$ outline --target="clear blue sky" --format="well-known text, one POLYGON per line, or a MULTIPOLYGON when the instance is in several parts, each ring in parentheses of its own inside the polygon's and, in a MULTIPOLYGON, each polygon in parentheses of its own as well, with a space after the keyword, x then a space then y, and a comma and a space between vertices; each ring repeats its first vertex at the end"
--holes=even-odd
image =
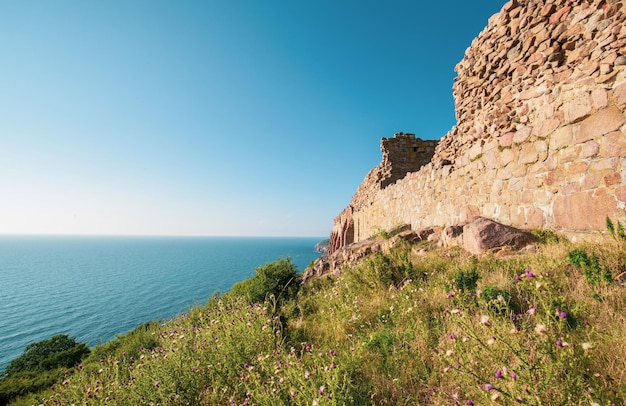
POLYGON ((449 2, 316 0, 80 1, 0 1, 0 233, 310 236, 327 236, 334 218, 348 203, 368 171, 380 162, 379 140, 402 130, 426 139, 440 139, 455 123, 452 90, 454 68, 475 36, 484 28, 489 17, 500 10, 505 1, 449 2))

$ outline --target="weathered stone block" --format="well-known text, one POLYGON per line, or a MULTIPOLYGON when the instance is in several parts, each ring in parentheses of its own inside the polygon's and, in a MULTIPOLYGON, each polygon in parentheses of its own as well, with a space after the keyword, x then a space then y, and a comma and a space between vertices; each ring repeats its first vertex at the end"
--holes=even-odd
POLYGON ((598 139, 602 136, 612 131, 619 129, 626 121, 623 113, 616 106, 610 106, 593 114, 583 121, 578 131, 574 133, 575 138, 575 142, 580 143, 594 139, 598 139))
POLYGON ((595 191, 587 191, 571 194, 573 195, 561 195, 556 197, 553 209, 554 217, 557 227, 569 230, 578 231, 600 230, 604 228, 607 215, 614 218, 617 206, 615 197, 607 193, 605 189, 598 189, 595 191))
POLYGON ((580 156, 583 159, 590 158, 595 156, 599 153, 600 147, 598 143, 592 140, 593 141, 588 141, 583 144, 580 156))
POLYGON ((560 149, 564 147, 572 144, 573 140, 573 132, 571 126, 565 126, 556 130, 550 138, 550 149, 554 151, 560 149))
POLYGON ((588 94, 584 93, 579 95, 571 101, 565 103, 563 106, 564 115, 565 119, 565 123, 572 123, 586 117, 591 113, 592 109, 590 99, 588 94))
POLYGON ((538 123, 533 128, 533 134, 538 138, 545 138, 556 130, 560 126, 561 122, 559 118, 554 116, 550 118, 542 121, 538 123))
POLYGON ((614 103, 618 106, 622 106, 626 105, 626 82, 624 82, 614 88, 611 93, 612 93, 612 98, 614 103))
POLYGON ((592 91, 591 96, 593 104, 596 109, 601 109, 605 108, 608 104, 608 94, 606 90, 602 88, 600 88, 592 91))
POLYGON ((601 144, 600 153, 602 157, 615 157, 626 156, 626 135, 619 131, 615 131, 605 135, 601 140, 601 144))

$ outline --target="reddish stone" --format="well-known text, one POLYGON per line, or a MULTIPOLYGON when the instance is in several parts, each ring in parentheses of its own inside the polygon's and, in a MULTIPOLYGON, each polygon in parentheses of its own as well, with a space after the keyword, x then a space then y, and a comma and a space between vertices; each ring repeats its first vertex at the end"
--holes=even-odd
POLYGON ((599 88, 601 89, 595 89, 591 94, 592 99, 593 103, 596 108, 597 109, 601 109, 606 107, 608 103, 608 95, 605 89, 599 88))
POLYGON ((583 173, 587 170, 588 166, 588 162, 578 161, 577 162, 573 162, 569 164, 568 163, 567 172, 570 174, 578 174, 583 173))
POLYGON ((602 179, 602 173, 592 172, 587 174, 586 174, 583 180, 582 185, 583 189, 586 190, 594 189, 600 186, 602 179))
POLYGON ((626 203, 626 186, 622 186, 615 189, 615 191, 616 197, 622 202, 626 203))
POLYGON ((614 101, 616 105, 621 106, 626 105, 626 83, 622 83, 614 88, 612 91, 612 96, 614 101))
POLYGON ((621 177, 620 173, 612 173, 614 174, 605 175, 604 177, 604 181, 607 186, 609 186, 617 184, 621 182, 621 177))
POLYGON ((526 226, 529 228, 543 228, 545 220, 544 219, 544 214, 542 210, 536 207, 531 207, 528 212, 526 216, 526 226))
POLYGON ((499 146, 504 147, 509 147, 512 145, 514 136, 516 134, 513 132, 507 132, 502 135, 498 138, 498 142, 499 146))
POLYGON ((492 249, 507 246, 518 248, 522 247, 535 240, 534 236, 530 233, 493 221, 483 217, 475 217, 463 226, 462 243, 462 247, 469 252, 476 255, 482 254, 492 249))
POLYGON ((571 6, 566 6, 555 12, 550 16, 549 21, 550 24, 555 24, 559 22, 565 21, 565 20, 571 9, 571 6))
POLYGON ((620 128, 626 120, 621 111, 616 106, 611 106, 594 113, 582 122, 580 127, 574 135, 575 141, 579 143, 594 139, 598 139, 604 135, 620 128))
POLYGON ((600 151, 602 157, 619 157, 626 156, 626 137, 623 133, 618 131, 614 131, 602 137, 602 146, 600 151))
POLYGON ((533 128, 533 133, 539 138, 545 138, 556 130, 560 126, 561 122, 557 117, 554 116, 541 122, 533 128))
POLYGON ((594 191, 587 191, 566 195, 557 196, 554 203, 553 210, 555 223, 557 227, 574 231, 587 231, 604 229, 606 223, 606 217, 614 217, 617 209, 617 205, 615 197, 610 195, 603 189, 598 189, 594 191))

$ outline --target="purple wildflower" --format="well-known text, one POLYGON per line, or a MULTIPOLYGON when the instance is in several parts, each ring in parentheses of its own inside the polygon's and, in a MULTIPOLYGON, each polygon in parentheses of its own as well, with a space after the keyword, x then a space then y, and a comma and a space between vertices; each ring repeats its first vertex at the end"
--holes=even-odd
POLYGON ((489 391, 493 389, 493 386, 491 384, 487 383, 486 385, 485 383, 485 390, 489 391))
POLYGON ((471 400, 467 400, 467 405, 469 406, 473 406, 474 404, 475 403, 471 400))
POLYGON ((567 318, 567 313, 563 311, 562 310, 559 314, 559 317, 563 319, 567 318))
POLYGON ((518 376, 514 373, 513 374, 512 372, 511 377, 513 380, 517 380, 518 376))
POLYGON ((502 372, 501 370, 497 370, 495 373, 496 378, 501 379, 502 377, 502 372))
POLYGON ((559 347, 563 347, 563 344, 561 340, 557 340, 556 342, 556 346, 559 347))

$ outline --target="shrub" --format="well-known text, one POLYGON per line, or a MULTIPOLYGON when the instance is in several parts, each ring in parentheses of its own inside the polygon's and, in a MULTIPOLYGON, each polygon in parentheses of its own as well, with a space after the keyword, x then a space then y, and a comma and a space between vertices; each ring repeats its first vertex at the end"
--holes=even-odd
POLYGON ((86 344, 77 342, 67 335, 56 335, 49 339, 30 344, 26 347, 23 354, 9 363, 2 375, 0 382, 0 404, 5 404, 16 397, 38 391, 51 385, 61 376, 64 368, 72 368, 91 352, 86 344))
POLYGON ((277 300, 281 301, 295 297, 300 287, 299 276, 296 268, 292 263, 290 258, 285 259, 279 259, 262 267, 256 268, 256 275, 246 280, 236 283, 233 287, 231 293, 238 296, 244 296, 256 303, 262 303, 267 298, 273 295, 277 300))
POLYGON ((478 272, 473 262, 469 269, 465 271, 461 269, 457 270, 455 274, 455 286, 458 290, 463 292, 468 291, 472 292, 476 291, 477 282, 479 278, 478 272))
POLYGON ((45 371, 55 369, 59 367, 70 368, 79 363, 90 351, 86 344, 76 342, 75 338, 71 338, 67 335, 56 335, 49 339, 30 344, 26 347, 24 353, 19 357, 10 362, 2 376, 7 377, 23 371, 45 371))
POLYGON ((582 269, 586 281, 592 285, 597 285, 601 280, 609 283, 613 282, 612 274, 608 269, 600 265, 598 257, 594 254, 589 255, 582 249, 578 248, 568 252, 568 257, 570 264, 578 268, 582 269))

